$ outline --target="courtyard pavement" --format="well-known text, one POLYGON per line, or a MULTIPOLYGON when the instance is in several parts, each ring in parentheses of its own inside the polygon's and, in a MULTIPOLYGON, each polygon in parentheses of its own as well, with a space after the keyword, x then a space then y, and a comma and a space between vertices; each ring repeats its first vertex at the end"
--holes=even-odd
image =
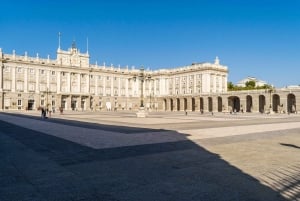
POLYGON ((64 114, 54 113, 48 119, 42 119, 39 112, 34 111, 20 112, 0 112, 0 200, 50 200, 64 200, 161 201, 194 201, 218 200, 222 201, 267 200, 273 201, 282 200, 300 200, 300 115, 294 114, 237 114, 209 113, 201 115, 195 112, 190 112, 186 115, 182 112, 151 112, 147 118, 136 118, 134 112, 64 112, 64 114))

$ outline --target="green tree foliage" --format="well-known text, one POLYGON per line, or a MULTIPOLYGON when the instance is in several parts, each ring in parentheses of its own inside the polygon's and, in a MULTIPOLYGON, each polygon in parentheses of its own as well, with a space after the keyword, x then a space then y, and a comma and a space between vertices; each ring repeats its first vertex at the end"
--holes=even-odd
POLYGON ((233 90, 235 86, 232 82, 228 82, 227 85, 228 90, 233 90))
POLYGON ((247 90, 251 90, 266 89, 270 89, 274 88, 270 85, 264 84, 266 85, 260 86, 256 86, 256 85, 255 81, 249 81, 245 83, 245 87, 243 87, 235 85, 231 82, 229 82, 227 83, 227 87, 228 91, 234 91, 247 90))
POLYGON ((255 88, 256 84, 256 82, 252 80, 248 81, 245 83, 246 88, 255 88))

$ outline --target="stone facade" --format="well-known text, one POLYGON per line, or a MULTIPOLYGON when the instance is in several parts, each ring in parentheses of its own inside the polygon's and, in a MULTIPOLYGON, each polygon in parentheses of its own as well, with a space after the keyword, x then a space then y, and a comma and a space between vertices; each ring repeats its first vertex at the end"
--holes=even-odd
MULTIPOLYGON (((166 99, 181 97, 199 97, 203 94, 223 94, 227 92, 227 82, 228 70, 226 66, 221 65, 217 57, 214 63, 194 63, 190 65, 171 69, 149 70, 137 69, 125 67, 125 68, 102 65, 90 64, 88 52, 82 54, 75 44, 67 50, 63 50, 59 47, 57 51, 57 58, 53 60, 49 58, 40 58, 38 54, 34 57, 29 57, 25 51, 24 56, 17 55, 15 51, 11 54, 5 54, 0 48, 0 109, 15 110, 35 110, 41 107, 57 110, 62 107, 65 110, 134 110, 139 108, 142 100, 144 105, 147 110, 165 110, 172 109, 166 103, 166 99)), ((187 109, 192 107, 185 108, 183 104, 179 109, 183 108, 187 109)))

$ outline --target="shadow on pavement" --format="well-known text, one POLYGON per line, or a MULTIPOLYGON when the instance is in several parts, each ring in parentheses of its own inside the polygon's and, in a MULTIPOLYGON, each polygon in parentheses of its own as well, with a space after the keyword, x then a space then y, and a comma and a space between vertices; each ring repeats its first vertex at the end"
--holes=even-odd
POLYGON ((291 147, 294 148, 300 149, 300 147, 292 144, 280 143, 280 145, 285 146, 291 147))
MULTIPOLYGON (((2 121, 0 121, 0 156, 1 160, 0 167, 0 200, 90 200, 119 201, 123 200, 134 201, 154 201, 202 201, 213 200, 228 201, 267 200, 271 201, 284 200, 279 193, 262 184, 257 180, 231 165, 215 154, 188 140, 173 142, 102 149, 94 149, 56 137, 39 132, 2 121)), ((77 122, 64 120, 55 122, 70 125, 78 125, 77 122)), ((103 125, 90 124, 81 122, 80 126, 84 125, 88 128, 97 126, 102 129, 103 125)), ((104 125, 104 127, 117 131, 121 127, 104 125)), ((139 128, 140 132, 149 132, 144 128, 139 128)), ((134 129, 130 127, 122 127, 122 129, 129 130, 134 129)), ((34 117, 31 121, 37 121, 34 117)))

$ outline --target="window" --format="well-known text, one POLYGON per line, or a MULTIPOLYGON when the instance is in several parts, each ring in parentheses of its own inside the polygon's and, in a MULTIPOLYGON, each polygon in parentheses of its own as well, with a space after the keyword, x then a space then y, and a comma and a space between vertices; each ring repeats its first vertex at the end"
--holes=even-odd
POLYGON ((110 80, 110 78, 111 77, 107 76, 107 80, 110 80))
POLYGON ((30 68, 29 70, 30 74, 34 74, 34 69, 30 68))
POLYGON ((40 74, 44 74, 44 70, 40 70, 40 74))
POLYGON ((22 73, 22 68, 20 67, 18 67, 17 70, 18 73, 22 73))
POLYGON ((35 89, 35 84, 33 83, 29 83, 29 91, 34 91, 35 89))
POLYGON ((54 75, 55 75, 55 71, 52 71, 51 74, 54 75))
POLYGON ((21 97, 21 94, 18 94, 18 97, 21 97))
POLYGON ((21 106, 22 104, 22 100, 19 99, 18 102, 18 106, 21 106))
POLYGON ((3 89, 8 90, 12 89, 11 88, 11 81, 4 81, 3 85, 3 89))
POLYGON ((9 66, 5 66, 4 68, 4 72, 10 72, 10 67, 9 66))
POLYGON ((18 81, 16 85, 17 90, 19 91, 23 91, 23 83, 24 82, 18 81))

